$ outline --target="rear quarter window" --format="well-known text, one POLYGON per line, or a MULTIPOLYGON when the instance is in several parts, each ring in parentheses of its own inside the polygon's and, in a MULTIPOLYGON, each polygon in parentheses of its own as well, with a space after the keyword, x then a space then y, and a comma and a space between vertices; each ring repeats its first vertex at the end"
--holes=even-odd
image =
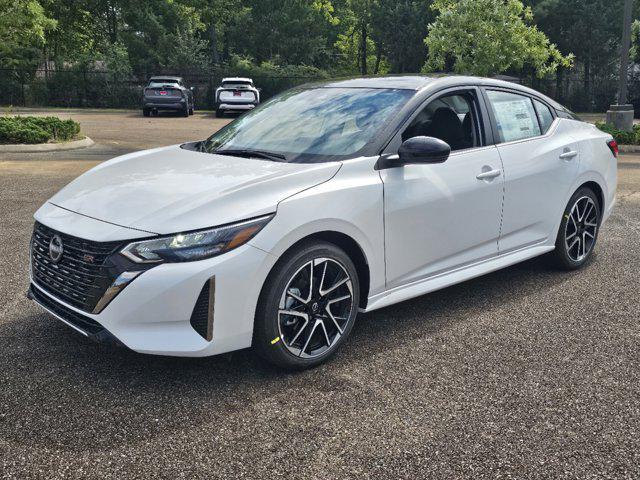
POLYGON ((540 126, 542 134, 546 134, 554 120, 553 115, 549 107, 545 104, 539 101, 534 99, 533 102, 540 122, 540 126))

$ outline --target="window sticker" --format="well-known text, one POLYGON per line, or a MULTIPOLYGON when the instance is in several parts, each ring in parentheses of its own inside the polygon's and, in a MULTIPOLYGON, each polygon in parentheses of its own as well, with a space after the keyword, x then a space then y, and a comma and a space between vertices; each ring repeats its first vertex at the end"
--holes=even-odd
POLYGON ((519 95, 501 92, 489 92, 489 96, 495 113, 497 126, 503 142, 508 142, 538 136, 541 134, 537 118, 530 99, 519 95))

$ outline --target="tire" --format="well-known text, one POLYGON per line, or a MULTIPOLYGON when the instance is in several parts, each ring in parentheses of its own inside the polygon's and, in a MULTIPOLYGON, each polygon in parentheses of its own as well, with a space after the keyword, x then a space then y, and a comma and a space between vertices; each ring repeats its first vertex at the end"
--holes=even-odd
POLYGON ((144 110, 143 108, 143 116, 145 117, 149 117, 151 116, 151 112, 150 110, 145 108, 144 110))
POLYGON ((188 106, 184 106, 186 107, 182 110, 182 116, 185 117, 189 117, 189 110, 188 106))
POLYGON ((559 268, 565 270, 575 270, 582 267, 590 260, 597 241, 601 219, 601 212, 598 198, 591 189, 584 187, 574 193, 565 209, 556 241, 555 249, 552 254, 553 263, 559 268))
POLYGON ((259 355, 270 363, 285 369, 299 370, 313 367, 322 363, 332 356, 348 337, 357 316, 360 290, 356 268, 351 260, 343 250, 328 242, 312 241, 305 243, 286 253, 278 262, 265 282, 259 299, 254 328, 253 346, 259 355), (314 281, 311 289, 308 283, 312 271, 314 281), (331 285, 326 281, 331 277, 331 285), (294 315, 284 312, 296 312, 294 315))
POLYGON ((194 113, 194 107, 192 106, 189 110, 189 112, 188 110, 189 115, 193 115, 194 113))
POLYGON ((224 111, 220 109, 216 109, 216 110, 215 114, 216 118, 223 118, 224 116, 224 111))

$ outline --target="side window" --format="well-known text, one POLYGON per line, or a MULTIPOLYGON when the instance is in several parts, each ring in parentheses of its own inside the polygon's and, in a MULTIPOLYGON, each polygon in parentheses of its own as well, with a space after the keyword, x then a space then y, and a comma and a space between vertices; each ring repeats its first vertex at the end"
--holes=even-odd
POLYGON ((533 106, 532 100, 526 96, 501 91, 489 90, 487 94, 494 114, 499 136, 501 142, 507 142, 529 138, 542 135, 536 113, 533 106))
POLYGON ((402 134, 402 141, 418 136, 428 136, 440 139, 448 143, 452 151, 470 148, 480 145, 476 103, 471 93, 457 93, 438 98, 428 103, 405 130, 402 134))
POLYGON ((549 107, 543 103, 539 101, 534 99, 533 101, 540 123, 542 134, 546 134, 554 120, 553 115, 549 107))

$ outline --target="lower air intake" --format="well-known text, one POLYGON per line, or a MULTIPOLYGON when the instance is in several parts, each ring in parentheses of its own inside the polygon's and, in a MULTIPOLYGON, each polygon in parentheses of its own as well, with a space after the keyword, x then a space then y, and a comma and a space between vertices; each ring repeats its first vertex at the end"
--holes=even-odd
POLYGON ((199 295, 194 307, 190 320, 190 324, 198 334, 208 341, 212 340, 214 306, 215 286, 215 278, 213 277, 205 283, 199 295))

